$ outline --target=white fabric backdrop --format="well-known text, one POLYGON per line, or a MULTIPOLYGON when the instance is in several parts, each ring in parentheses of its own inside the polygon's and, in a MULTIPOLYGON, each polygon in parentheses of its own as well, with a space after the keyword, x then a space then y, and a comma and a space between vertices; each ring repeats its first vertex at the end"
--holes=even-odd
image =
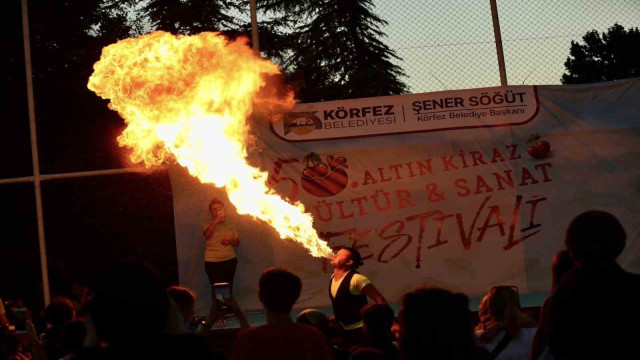
MULTIPOLYGON (((298 105, 296 113, 272 124, 263 119, 251 120, 257 143, 251 150, 250 162, 271 173, 275 191, 304 203, 316 220, 314 225, 331 246, 355 245, 367 259, 362 270, 391 302, 421 284, 444 287, 476 296, 486 293, 491 286, 500 284, 517 285, 522 293, 548 292, 550 285, 550 265, 552 256, 563 247, 562 240, 567 223, 580 212, 597 208, 616 214, 628 232, 627 248, 618 261, 628 270, 640 273, 640 240, 637 214, 640 210, 640 78, 594 85, 491 88, 298 105), (347 160, 329 175, 330 184, 301 178, 312 152, 328 166, 327 155, 347 160), (551 143, 551 153, 545 159, 535 159, 527 153, 527 139, 536 132, 551 143), (508 92, 522 95, 510 103, 495 101, 508 92), (497 181, 497 176, 513 178, 513 187, 497 181), (434 100, 453 99, 439 108, 433 109, 434 100), (493 98, 489 105, 478 102, 484 94, 493 98), (288 160, 278 172, 274 163, 280 159, 288 160), (501 110, 523 109, 512 116, 501 110), (317 192, 323 184, 328 190, 317 192)), ((238 216, 227 201, 227 208, 239 229, 241 244, 237 251, 239 264, 234 287, 243 309, 261 308, 257 298, 257 278, 266 267, 278 265, 288 268, 303 278, 303 293, 297 307, 328 306, 327 285, 331 268, 289 240, 281 240, 268 226, 248 216, 238 216)), ((207 313, 210 291, 203 264, 204 239, 199 229, 209 201, 214 195, 226 201, 224 191, 200 184, 181 167, 171 169, 180 282, 197 292, 197 313, 207 313)))

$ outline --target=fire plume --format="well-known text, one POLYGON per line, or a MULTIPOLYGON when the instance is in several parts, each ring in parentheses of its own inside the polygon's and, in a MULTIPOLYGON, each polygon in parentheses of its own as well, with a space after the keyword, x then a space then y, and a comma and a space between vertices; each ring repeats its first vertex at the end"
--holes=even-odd
POLYGON ((88 88, 104 99, 110 99, 109 107, 125 119, 127 127, 118 138, 120 146, 132 148, 131 161, 149 167, 162 164, 168 157, 172 157, 202 182, 225 188, 231 201, 239 214, 250 214, 270 224, 282 238, 290 238, 302 244, 314 256, 330 257, 333 251, 320 239, 313 227, 313 219, 300 202, 290 204, 266 186, 267 173, 247 163, 247 144, 250 137, 247 119, 256 106, 287 110, 293 107, 293 94, 288 94, 284 99, 273 91, 266 91, 266 77, 281 73, 276 65, 255 55, 244 38, 232 41, 217 33, 210 32, 192 36, 178 36, 158 31, 133 39, 125 39, 104 48, 88 84, 88 88))

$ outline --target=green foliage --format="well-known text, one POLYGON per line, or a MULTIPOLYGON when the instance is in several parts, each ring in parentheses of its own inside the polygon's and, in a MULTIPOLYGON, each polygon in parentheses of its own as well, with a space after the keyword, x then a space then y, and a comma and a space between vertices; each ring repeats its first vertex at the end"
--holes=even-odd
POLYGON ((307 166, 308 167, 310 166, 309 163, 313 164, 313 165, 322 163, 322 161, 321 156, 314 152, 311 152, 303 157, 303 164, 304 162, 307 166))
POLYGON ((218 31, 230 29, 235 29, 239 26, 237 19, 228 14, 233 10, 241 10, 238 1, 228 0, 150 0, 144 8, 145 13, 149 16, 153 28, 157 30, 162 30, 177 34, 194 34, 205 31, 218 31))
POLYGON ((406 93, 408 89, 401 79, 405 74, 399 66, 393 64, 392 60, 400 60, 394 52, 380 40, 385 36, 382 29, 387 23, 372 12, 373 4, 371 0, 265 0, 257 2, 261 9, 269 12, 285 26, 289 26, 289 31, 283 30, 281 36, 286 39, 282 66, 298 84, 297 95, 302 102, 312 102, 363 97, 371 97, 406 93))
POLYGON ((578 84, 608 81, 640 76, 640 32, 638 27, 627 30, 622 26, 616 23, 601 35, 595 30, 590 31, 582 37, 584 44, 572 41, 571 45, 570 54, 565 63, 566 72, 562 77, 562 84, 578 84))
MULTIPOLYGON (((405 75, 402 69, 393 62, 401 59, 382 40, 385 36, 382 29, 387 23, 373 12, 373 0, 257 0, 261 12, 259 23, 260 47, 262 55, 279 64, 301 102, 312 102, 363 97, 371 97, 406 93, 408 89, 402 79, 405 75)), ((33 3, 32 7, 34 52, 34 77, 58 77, 59 82, 49 81, 54 87, 63 82, 83 92, 93 63, 98 60, 101 48, 122 39, 146 33, 153 30, 162 30, 177 34, 194 34, 204 31, 221 31, 229 37, 245 36, 251 39, 251 26, 248 20, 249 1, 245 0, 59 0, 33 3)))

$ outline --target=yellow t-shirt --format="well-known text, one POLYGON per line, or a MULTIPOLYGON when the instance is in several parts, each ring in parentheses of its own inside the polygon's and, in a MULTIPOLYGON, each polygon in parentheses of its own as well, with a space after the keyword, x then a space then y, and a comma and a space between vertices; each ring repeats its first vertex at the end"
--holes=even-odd
MULTIPOLYGON (((222 242, 225 239, 234 239, 239 237, 235 225, 228 219, 224 222, 216 225, 211 235, 206 242, 205 255, 204 257, 206 262, 217 262, 230 260, 236 257, 236 256, 233 246, 229 245, 223 245, 222 242)), ((211 223, 211 220, 203 223, 202 231, 206 230, 211 223)))

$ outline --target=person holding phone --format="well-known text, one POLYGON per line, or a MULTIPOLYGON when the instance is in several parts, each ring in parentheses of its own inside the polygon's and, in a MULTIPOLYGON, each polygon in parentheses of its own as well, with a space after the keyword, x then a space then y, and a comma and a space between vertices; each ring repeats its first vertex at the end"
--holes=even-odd
MULTIPOLYGON (((206 244, 204 257, 205 263, 205 270, 212 288, 212 303, 209 317, 205 323, 205 326, 209 326, 219 320, 219 314, 216 293, 216 289, 213 285, 217 283, 228 283, 229 293, 232 289, 233 281, 238 262, 236 256, 234 248, 239 245, 239 239, 236 227, 227 217, 225 207, 223 202, 217 198, 213 198, 208 207, 209 212, 207 220, 203 224, 203 235, 206 239, 206 244)), ((232 305, 236 305, 231 298, 232 305)))
POLYGON ((13 309, 13 321, 16 334, 27 334, 27 309, 23 307, 18 307, 13 309))

